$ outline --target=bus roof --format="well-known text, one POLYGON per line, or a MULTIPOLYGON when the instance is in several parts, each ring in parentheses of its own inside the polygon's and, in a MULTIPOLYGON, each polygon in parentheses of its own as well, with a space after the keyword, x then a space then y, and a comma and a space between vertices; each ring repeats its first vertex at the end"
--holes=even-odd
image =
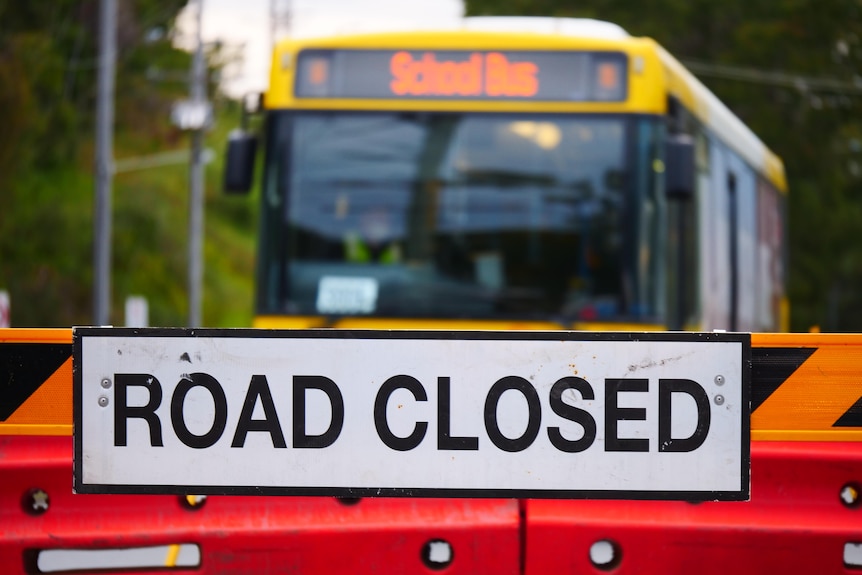
POLYGON ((534 33, 617 40, 629 38, 629 34, 617 24, 593 19, 573 18, 535 17, 507 16, 495 16, 491 17, 467 17, 462 20, 461 29, 478 31, 534 33))

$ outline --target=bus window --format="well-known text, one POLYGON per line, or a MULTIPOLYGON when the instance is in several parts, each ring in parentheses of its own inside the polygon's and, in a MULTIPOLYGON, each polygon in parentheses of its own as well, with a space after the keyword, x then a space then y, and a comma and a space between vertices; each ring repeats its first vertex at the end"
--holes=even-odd
MULTIPOLYGON (((640 227, 659 224, 655 218, 643 218, 630 167, 630 141, 635 132, 626 118, 610 116, 442 113, 283 112, 271 126, 288 151, 267 161, 284 163, 287 174, 280 192, 286 198, 280 208, 285 250, 261 250, 272 261, 259 267, 265 273, 282 274, 278 282, 264 277, 260 283, 281 290, 260 299, 275 306, 261 312, 399 317, 547 318, 578 320, 652 319, 657 310, 638 290, 654 289, 654 280, 627 281, 641 273, 633 243, 659 235, 640 227)), ((636 162, 653 162, 639 153, 636 162)))

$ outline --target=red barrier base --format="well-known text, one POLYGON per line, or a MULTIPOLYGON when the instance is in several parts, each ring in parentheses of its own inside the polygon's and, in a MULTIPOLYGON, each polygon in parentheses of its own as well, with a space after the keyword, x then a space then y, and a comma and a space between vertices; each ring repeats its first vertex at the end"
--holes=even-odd
POLYGON ((752 444, 752 493, 750 502, 720 503, 589 501, 530 501, 527 506, 526 535, 526 574, 535 575, 554 573, 597 573, 730 574, 797 573, 801 574, 862 573, 862 512, 859 489, 862 478, 862 443, 784 443, 756 442, 752 444))
POLYGON ((752 443, 752 501, 741 503, 712 503, 597 501, 388 499, 337 500, 330 498, 254 497, 210 497, 202 501, 172 496, 72 495, 72 445, 70 437, 1 436, 0 441, 0 571, 4 573, 90 572, 99 569, 109 573, 301 573, 305 574, 440 573, 478 573, 544 575, 552 573, 817 573, 862 574, 862 507, 859 502, 862 479, 862 443, 752 443))
POLYGON ((247 573, 357 574, 368 573, 480 573, 517 574, 520 570, 519 506, 515 500, 376 499, 346 500, 320 498, 211 496, 201 503, 174 496, 78 495, 72 493, 72 439, 68 437, 0 436, 0 574, 52 572, 90 560, 86 572, 127 561, 126 569, 108 568, 108 573, 165 573, 166 568, 190 563, 191 567, 175 567, 169 572, 202 574, 247 573), (125 558, 98 552, 81 557, 77 550, 127 549, 125 558))

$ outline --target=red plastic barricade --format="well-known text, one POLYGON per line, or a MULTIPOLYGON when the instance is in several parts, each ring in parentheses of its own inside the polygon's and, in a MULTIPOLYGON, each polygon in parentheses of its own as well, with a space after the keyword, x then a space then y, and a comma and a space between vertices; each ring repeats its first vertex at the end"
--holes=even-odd
POLYGON ((176 496, 80 495, 72 494, 72 441, 71 437, 0 436, 0 573, 91 572, 100 568, 110 573, 189 573, 199 574, 248 573, 358 574, 367 573, 474 573, 517 574, 521 569, 519 505, 514 500, 436 499, 383 499, 339 500, 332 498, 230 496, 212 496, 203 500, 176 496))
POLYGON ((859 486, 862 479, 862 443, 755 442, 752 447, 752 498, 750 502, 699 503, 644 501, 479 500, 473 499, 360 499, 212 496, 204 500, 174 496, 72 495, 71 439, 67 437, 0 436, 0 563, 3 573, 34 573, 105 569, 110 573, 290 573, 318 574, 405 573, 622 573, 858 573, 862 565, 862 511, 859 486))
POLYGON ((862 480, 862 443, 821 443, 757 442, 752 444, 752 493, 750 502, 711 502, 703 503, 634 501, 529 501, 526 510, 526 575, 541 575, 549 573, 641 573, 719 574, 794 573, 805 574, 860 573, 862 568, 862 512, 859 487, 862 480))
POLYGON ((478 573, 544 575, 551 573, 734 573, 836 573, 850 575, 862 573, 862 391, 862 336, 785 334, 752 335, 751 501, 691 503, 672 501, 443 499, 385 498, 344 499, 279 496, 73 495, 73 473, 71 377, 71 334, 69 330, 24 331, 0 330, 2 379, 0 393, 0 573, 301 573, 305 574, 440 573, 478 573))

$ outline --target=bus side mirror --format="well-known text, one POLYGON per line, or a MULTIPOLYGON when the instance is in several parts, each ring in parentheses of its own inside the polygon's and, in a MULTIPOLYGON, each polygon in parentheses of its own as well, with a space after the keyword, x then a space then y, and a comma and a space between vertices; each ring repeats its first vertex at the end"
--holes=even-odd
POLYGON ((257 138, 251 133, 241 130, 235 130, 230 133, 228 140, 224 179, 224 189, 225 193, 244 194, 249 192, 252 186, 254 175, 255 158, 257 145, 257 138))
POLYGON ((666 143, 665 164, 665 185, 666 195, 669 199, 686 200, 693 198, 695 189, 695 148, 693 139, 689 135, 680 134, 670 135, 666 143))

